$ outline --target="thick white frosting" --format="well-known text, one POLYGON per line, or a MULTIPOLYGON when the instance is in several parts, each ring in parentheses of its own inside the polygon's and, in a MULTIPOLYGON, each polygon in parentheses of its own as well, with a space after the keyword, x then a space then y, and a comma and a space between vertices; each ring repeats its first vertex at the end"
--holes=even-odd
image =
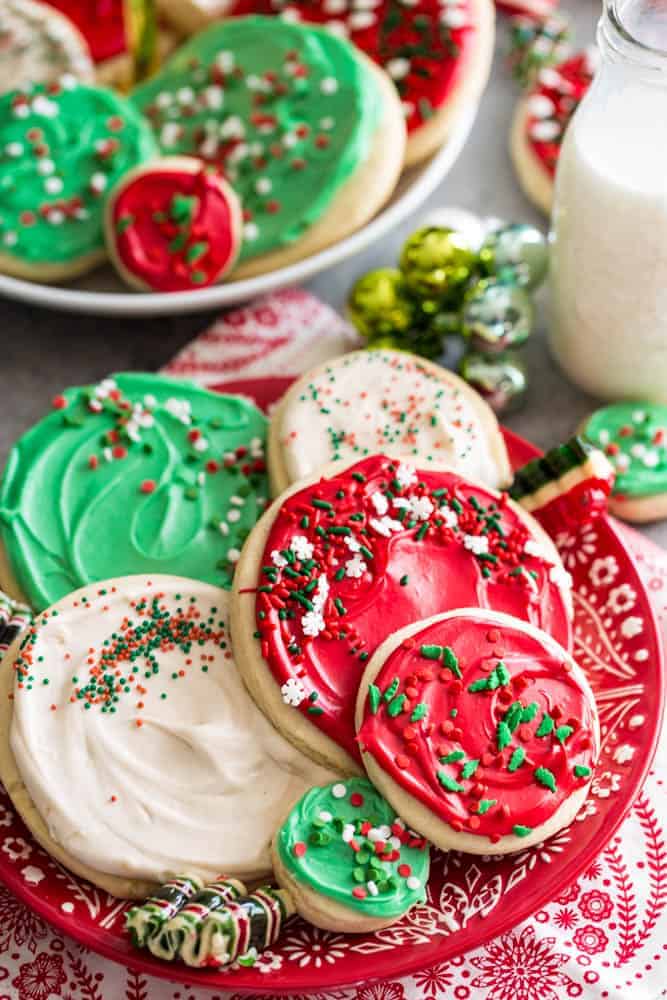
MULTIPOLYGON (((23 653, 31 658, 28 675, 20 689, 17 675, 10 739, 18 769, 54 841, 76 859, 102 873, 159 881, 176 872, 189 871, 211 878, 221 872, 247 879, 270 872, 269 842, 286 808, 311 786, 332 780, 332 773, 316 765, 285 741, 262 715, 243 686, 230 651, 227 625, 228 593, 209 585, 167 576, 135 577, 89 586, 64 599, 37 619, 33 640, 23 653), (70 698, 89 681, 90 659, 97 663, 104 641, 119 631, 126 615, 134 623, 144 620, 130 603, 160 593, 160 607, 173 615, 194 597, 204 620, 213 618, 212 629, 224 623, 224 638, 207 639, 187 653, 176 647, 154 653, 160 670, 147 679, 145 657, 135 660, 139 667, 129 693, 121 689, 113 712, 103 712, 100 702, 85 710, 84 699, 70 698)), ((123 679, 130 673, 128 663, 121 664, 123 679)))
POLYGON ((292 391, 281 412, 280 439, 288 480, 292 482, 310 475, 329 461, 360 459, 368 454, 381 452, 391 457, 411 456, 424 467, 451 467, 464 476, 494 488, 504 485, 508 470, 504 449, 492 411, 458 377, 443 369, 434 375, 433 367, 422 366, 419 359, 404 352, 381 350, 355 352, 330 362, 310 376, 305 376, 292 391))

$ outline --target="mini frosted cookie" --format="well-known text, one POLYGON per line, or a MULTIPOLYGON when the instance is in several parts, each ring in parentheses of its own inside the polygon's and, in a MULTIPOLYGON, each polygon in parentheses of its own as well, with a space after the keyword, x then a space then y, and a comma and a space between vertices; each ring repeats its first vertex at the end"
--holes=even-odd
POLYGON ((443 367, 398 350, 357 351, 334 359, 303 375, 290 389, 273 412, 269 433, 268 456, 271 485, 274 496, 297 480, 313 474, 326 463, 359 458, 379 451, 394 457, 409 456, 425 468, 453 468, 492 487, 506 486, 512 479, 507 451, 494 414, 485 402, 463 380, 443 367))
POLYGON ((0 774, 15 805, 41 845, 71 870, 120 897, 144 897, 152 886, 183 870, 210 881, 222 870, 234 878, 257 879, 271 871, 269 843, 286 808, 314 783, 332 781, 332 773, 313 764, 277 734, 246 692, 230 649, 227 619, 228 594, 216 587, 177 577, 143 575, 106 581, 78 590, 38 616, 33 626, 9 649, 0 669, 0 774))
POLYGON ((398 7, 394 0, 380 0, 376 3, 349 3, 345 0, 237 0, 230 13, 234 15, 255 14, 278 14, 292 24, 295 20, 321 24, 336 35, 347 38, 387 72, 394 82, 401 99, 408 130, 406 164, 411 165, 432 154, 445 142, 460 113, 478 100, 487 82, 492 58, 494 37, 494 11, 492 0, 457 0, 444 4, 430 0, 416 0, 398 7))
POLYGON ((615 484, 609 502, 611 512, 628 521, 647 522, 667 517, 667 406, 642 401, 615 403, 595 411, 581 426, 580 433, 606 453, 616 472, 615 484))
POLYGON ((354 725, 354 703, 362 669, 379 644, 396 629, 429 615, 476 604, 514 614, 548 630, 569 648, 571 605, 570 585, 554 546, 533 519, 504 496, 454 474, 376 455, 344 467, 327 466, 321 477, 299 482, 275 501, 246 541, 234 578, 231 619, 234 648, 247 687, 281 733, 315 758, 349 773, 359 769, 360 760, 354 725))
POLYGON ((9 597, 0 590, 0 655, 4 653, 17 637, 32 623, 33 617, 31 610, 28 606, 9 597))
POLYGON ((552 536, 567 526, 577 528, 605 512, 615 479, 614 469, 603 451, 581 437, 577 436, 551 449, 542 456, 531 461, 516 471, 509 495, 526 510, 537 517, 552 536))
POLYGON ((33 84, 57 84, 62 76, 71 75, 83 81, 92 81, 94 77, 93 65, 86 41, 70 21, 37 0, 3 0, 0 10, 0 93, 33 84))
POLYGON ((54 398, 51 412, 18 440, 10 454, 0 487, 0 582, 8 593, 41 610, 82 585, 119 574, 172 572, 228 587, 242 543, 265 506, 267 489, 262 448, 267 421, 255 406, 240 397, 220 395, 168 377, 126 372, 93 386, 73 388, 54 398))
POLYGON ((107 201, 105 230, 107 249, 116 269, 128 283, 140 289, 162 292, 183 291, 204 287, 218 281, 232 268, 240 249, 242 220, 240 202, 231 187, 218 175, 201 161, 190 157, 169 157, 139 167, 122 177, 107 201))
POLYGON ((149 126, 131 104, 111 91, 79 84, 70 75, 51 87, 31 86, 0 95, 0 272, 40 281, 56 281, 87 272, 105 257, 103 225, 104 207, 108 191, 123 173, 156 153, 156 146, 149 126))
POLYGON ((586 798, 601 745, 595 701, 585 676, 569 655, 550 635, 509 616, 468 608, 412 624, 389 637, 375 653, 361 681, 357 706, 357 727, 364 763, 373 782, 412 826, 440 848, 480 854, 514 852, 540 842, 571 823, 586 798))
POLYGON ((195 155, 219 168, 241 199, 244 215, 243 245, 235 277, 247 277, 299 260, 346 236, 368 220, 391 194, 400 174, 404 153, 405 129, 400 102, 389 78, 351 44, 320 29, 259 17, 231 19, 208 29, 181 47, 158 75, 132 92, 132 101, 151 121, 163 153, 195 155))
POLYGON ((515 112, 510 137, 510 150, 519 182, 526 196, 546 214, 550 214, 553 197, 553 185, 562 139, 571 118, 591 83, 595 69, 595 59, 592 50, 578 54, 556 66, 542 69, 534 85, 520 101, 515 112))

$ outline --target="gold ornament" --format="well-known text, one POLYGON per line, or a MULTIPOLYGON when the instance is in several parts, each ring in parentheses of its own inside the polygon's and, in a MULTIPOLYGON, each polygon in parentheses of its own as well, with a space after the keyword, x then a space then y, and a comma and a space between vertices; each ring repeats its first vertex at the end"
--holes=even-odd
POLYGON ((383 268, 368 273, 359 279, 352 288, 348 302, 349 315, 352 322, 361 334, 368 338, 405 334, 414 324, 416 316, 416 307, 407 294, 404 281, 400 271, 390 268, 383 268))
POLYGON ((429 303, 429 311, 435 312, 443 301, 455 301, 460 295, 476 270, 477 258, 464 235, 454 230, 444 227, 427 226, 415 231, 404 244, 400 259, 400 267, 409 291, 429 303))

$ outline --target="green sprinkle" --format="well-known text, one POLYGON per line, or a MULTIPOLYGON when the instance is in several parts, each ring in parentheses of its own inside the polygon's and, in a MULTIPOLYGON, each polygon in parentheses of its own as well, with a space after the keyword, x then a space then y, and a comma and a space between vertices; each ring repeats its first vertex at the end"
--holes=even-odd
POLYGON ((347 610, 344 605, 342 601, 338 596, 334 600, 334 604, 336 608, 341 616, 345 615, 347 610))
POLYGON ((422 657, 431 660, 441 660, 443 653, 443 647, 436 645, 428 645, 422 645, 420 649, 420 653, 422 657))
POLYGON ((452 777, 444 771, 438 771, 437 776, 440 783, 446 790, 454 792, 460 792, 464 791, 464 787, 452 777))
POLYGON ((184 232, 180 232, 168 243, 168 251, 171 253, 176 253, 181 251, 185 247, 188 238, 188 234, 184 232))
POLYGON ((453 763, 457 762, 465 757, 464 751, 460 750, 454 750, 444 756, 439 758, 440 762, 444 764, 449 763, 453 763))
POLYGON ((508 766, 508 770, 512 772, 516 771, 524 762, 526 757, 525 750, 521 747, 517 747, 512 754, 508 766))
POLYGON ((301 518, 300 522, 300 526, 305 529, 309 527, 310 521, 309 516, 305 515, 301 518))
POLYGON ((555 736, 558 741, 563 745, 569 737, 573 732, 573 727, 567 725, 563 725, 558 727, 555 731, 555 736))
POLYGON ((550 734, 554 728, 554 720, 546 713, 544 713, 539 726, 536 731, 536 737, 544 737, 550 734))
POLYGON ((523 707, 520 701, 515 701, 510 706, 502 719, 512 733, 516 729, 520 722, 522 717, 523 707))
POLYGON ((488 689, 488 678, 483 677, 478 679, 471 683, 468 687, 468 692, 475 693, 480 691, 484 691, 488 689))
POLYGON ((387 702, 391 701, 398 689, 399 683, 399 678, 395 677, 385 691, 383 695, 384 700, 387 702))
POLYGON ((334 577, 335 580, 340 582, 340 581, 344 579, 345 575, 345 569, 341 567, 336 573, 334 577))
POLYGON ((556 792, 556 780, 554 775, 548 768, 542 767, 538 767, 534 772, 534 776, 537 782, 547 788, 552 792, 556 792))
POLYGON ((324 510, 329 511, 333 511, 334 509, 333 505, 330 502, 322 500, 318 498, 313 498, 311 501, 313 507, 324 510))
POLYGON ((574 773, 577 778, 582 778, 587 777, 591 774, 591 770, 589 767, 582 765, 575 765, 574 769, 574 773))
POLYGON ((358 482, 362 483, 366 482, 366 478, 362 473, 358 472, 353 472, 351 475, 353 479, 354 479, 358 482))
POLYGON ((417 541, 421 541, 429 529, 429 524, 426 522, 421 525, 421 526, 417 532, 415 537, 417 541))
POLYGON ((496 735, 498 749, 502 750, 510 744, 512 737, 511 731, 505 722, 503 721, 498 723, 497 730, 497 737, 496 735))
POLYGON ((200 241, 192 244, 187 248, 185 256, 188 263, 193 263, 208 252, 209 248, 209 245, 207 241, 200 241))
POLYGON ((532 721, 535 717, 538 711, 539 707, 536 702, 532 702, 531 704, 523 708, 521 719, 521 723, 526 723, 532 721))
POLYGON ((458 663, 458 659, 451 647, 445 645, 443 653, 443 660, 445 667, 451 670, 455 677, 460 678, 462 675, 458 663))
POLYGON ((507 685, 511 679, 509 671, 503 662, 499 661, 494 669, 490 673, 489 678, 488 689, 492 690, 500 686, 507 685))
POLYGON ((307 709, 308 714, 310 714, 314 716, 318 716, 323 714, 323 709, 318 706, 314 705, 310 705, 307 709))
POLYGON ((350 528, 346 526, 332 526, 326 529, 328 534, 349 536, 353 533, 350 528))
POLYGON ((401 693, 392 699, 387 708, 388 715, 393 718, 399 715, 403 711, 403 707, 407 698, 405 694, 401 693))
POLYGON ((428 706, 424 703, 420 701, 415 707, 410 717, 411 722, 416 722, 420 721, 426 717, 428 713, 428 706))
POLYGON ((494 799, 480 799, 479 801, 477 810, 478 814, 482 815, 489 811, 498 801, 494 799))
POLYGON ((461 770, 461 777, 464 779, 468 779, 474 774, 477 769, 479 765, 479 759, 473 759, 466 762, 463 766, 461 770))
POLYGON ((379 688, 375 684, 371 683, 368 689, 369 706, 372 714, 376 714, 381 700, 381 693, 379 688))
POLYGON ((400 578, 399 582, 401 586, 406 586, 408 583, 409 579, 407 575, 405 575, 400 578))
POLYGON ((129 227, 133 225, 135 220, 133 215, 127 214, 122 216, 117 220, 116 227, 116 232, 120 235, 126 232, 129 227))
POLYGON ((516 836, 521 837, 526 837, 532 832, 532 828, 524 825, 517 824, 513 826, 513 832, 516 836))
POLYGON ((371 559, 373 558, 373 554, 371 550, 367 547, 363 545, 361 546, 360 547, 360 551, 367 559, 371 559))

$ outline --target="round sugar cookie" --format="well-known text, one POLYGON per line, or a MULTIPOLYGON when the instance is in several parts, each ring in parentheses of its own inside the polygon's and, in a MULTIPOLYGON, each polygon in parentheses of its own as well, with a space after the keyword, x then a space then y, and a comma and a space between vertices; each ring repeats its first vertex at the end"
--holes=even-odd
POLYGON ((234 577, 231 617, 233 644, 247 688, 281 733, 315 758, 350 774, 359 769, 360 761, 354 725, 354 703, 363 668, 380 643, 398 628, 425 616, 473 604, 512 613, 552 632, 568 648, 570 644, 571 597, 569 579, 551 542, 532 518, 506 497, 450 472, 374 455, 351 465, 326 467, 319 476, 295 484, 276 500, 247 539, 234 577))
POLYGON ((595 67, 594 55, 590 50, 578 54, 554 67, 546 67, 540 70, 536 81, 527 94, 520 99, 514 115, 510 136, 510 151, 520 185, 527 197, 547 215, 551 212, 555 175, 563 136, 571 118, 591 83, 595 67))
POLYGON ((488 80, 494 44, 494 8, 491 0, 456 0, 444 5, 438 0, 417 0, 398 8, 394 0, 383 0, 362 6, 334 0, 238 0, 229 13, 233 16, 252 14, 277 14, 291 23, 295 21, 320 24, 339 37, 347 38, 385 71, 394 82, 401 100, 408 131, 406 165, 413 165, 434 153, 447 139, 461 112, 477 102, 488 80))
POLYGON ((207 286, 221 279, 233 266, 240 248, 242 220, 240 203, 232 188, 219 175, 200 160, 192 157, 167 157, 138 167, 121 178, 107 201, 105 228, 107 250, 116 269, 126 282, 136 288, 161 292, 186 291, 207 286))
POLYGON ((615 482, 609 501, 609 509, 617 516, 632 522, 645 523, 667 517, 667 406, 641 401, 628 401, 608 405, 597 410, 581 425, 580 432, 594 445, 605 453, 615 470, 615 482))
POLYGON ((426 841, 409 831, 390 805, 366 778, 352 777, 307 792, 291 810, 275 836, 272 845, 272 863, 277 882, 289 895, 297 912, 312 924, 327 930, 352 933, 366 933, 388 926, 400 918, 416 904, 425 902, 429 870, 429 848, 426 841))
POLYGON ((392 193, 401 172, 405 146, 405 126, 399 99, 389 78, 351 44, 319 28, 259 17, 227 19, 192 38, 167 63, 159 74, 133 91, 132 101, 150 119, 164 155, 194 155, 219 168, 241 199, 244 215, 243 242, 235 277, 243 278, 293 263, 345 237, 365 223, 392 193))
POLYGON ((141 572, 178 573, 228 588, 242 542, 265 507, 267 490, 263 453, 266 420, 258 409, 243 398, 212 393, 189 382, 146 373, 126 373, 102 380, 98 385, 68 389, 53 400, 51 412, 20 438, 11 451, 0 485, 0 587, 41 611, 80 586, 116 575, 141 572))
POLYGON ((481 397, 456 375, 438 365, 402 351, 386 350, 366 351, 362 350, 334 359, 304 374, 289 390, 274 410, 269 430, 268 459, 272 491, 274 496, 299 479, 311 475, 328 462, 361 458, 369 453, 382 452, 393 457, 409 456, 426 468, 451 468, 495 488, 507 485, 511 480, 510 463, 496 417, 481 397))
POLYGON ((233 877, 256 879, 271 872, 269 843, 286 808, 315 783, 331 781, 332 773, 312 763, 278 735, 247 694, 231 652, 227 618, 228 594, 216 587, 181 578, 157 575, 119 578, 80 589, 38 616, 24 638, 10 648, 0 668, 0 775, 19 812, 42 846, 71 870, 118 896, 146 896, 147 885, 165 881, 174 872, 185 871, 211 879, 222 871, 233 877))
POLYGON ((105 257, 103 223, 104 207, 108 193, 122 173, 156 154, 156 145, 149 125, 129 102, 111 91, 78 83, 71 75, 62 77, 58 85, 32 85, 0 95, 0 272, 31 280, 58 281, 87 272, 105 257))
POLYGON ((37 0, 3 0, 0 10, 0 93, 34 84, 57 85, 61 77, 69 75, 86 82, 93 82, 94 72, 90 52, 84 38, 68 19, 37 0))
POLYGON ((584 674, 555 639, 533 626, 509 616, 475 608, 466 608, 411 624, 390 636, 372 657, 360 685, 355 718, 364 763, 372 781, 411 826, 443 850, 459 850, 476 854, 511 853, 541 842, 572 822, 586 799, 601 745, 595 700, 584 674))

